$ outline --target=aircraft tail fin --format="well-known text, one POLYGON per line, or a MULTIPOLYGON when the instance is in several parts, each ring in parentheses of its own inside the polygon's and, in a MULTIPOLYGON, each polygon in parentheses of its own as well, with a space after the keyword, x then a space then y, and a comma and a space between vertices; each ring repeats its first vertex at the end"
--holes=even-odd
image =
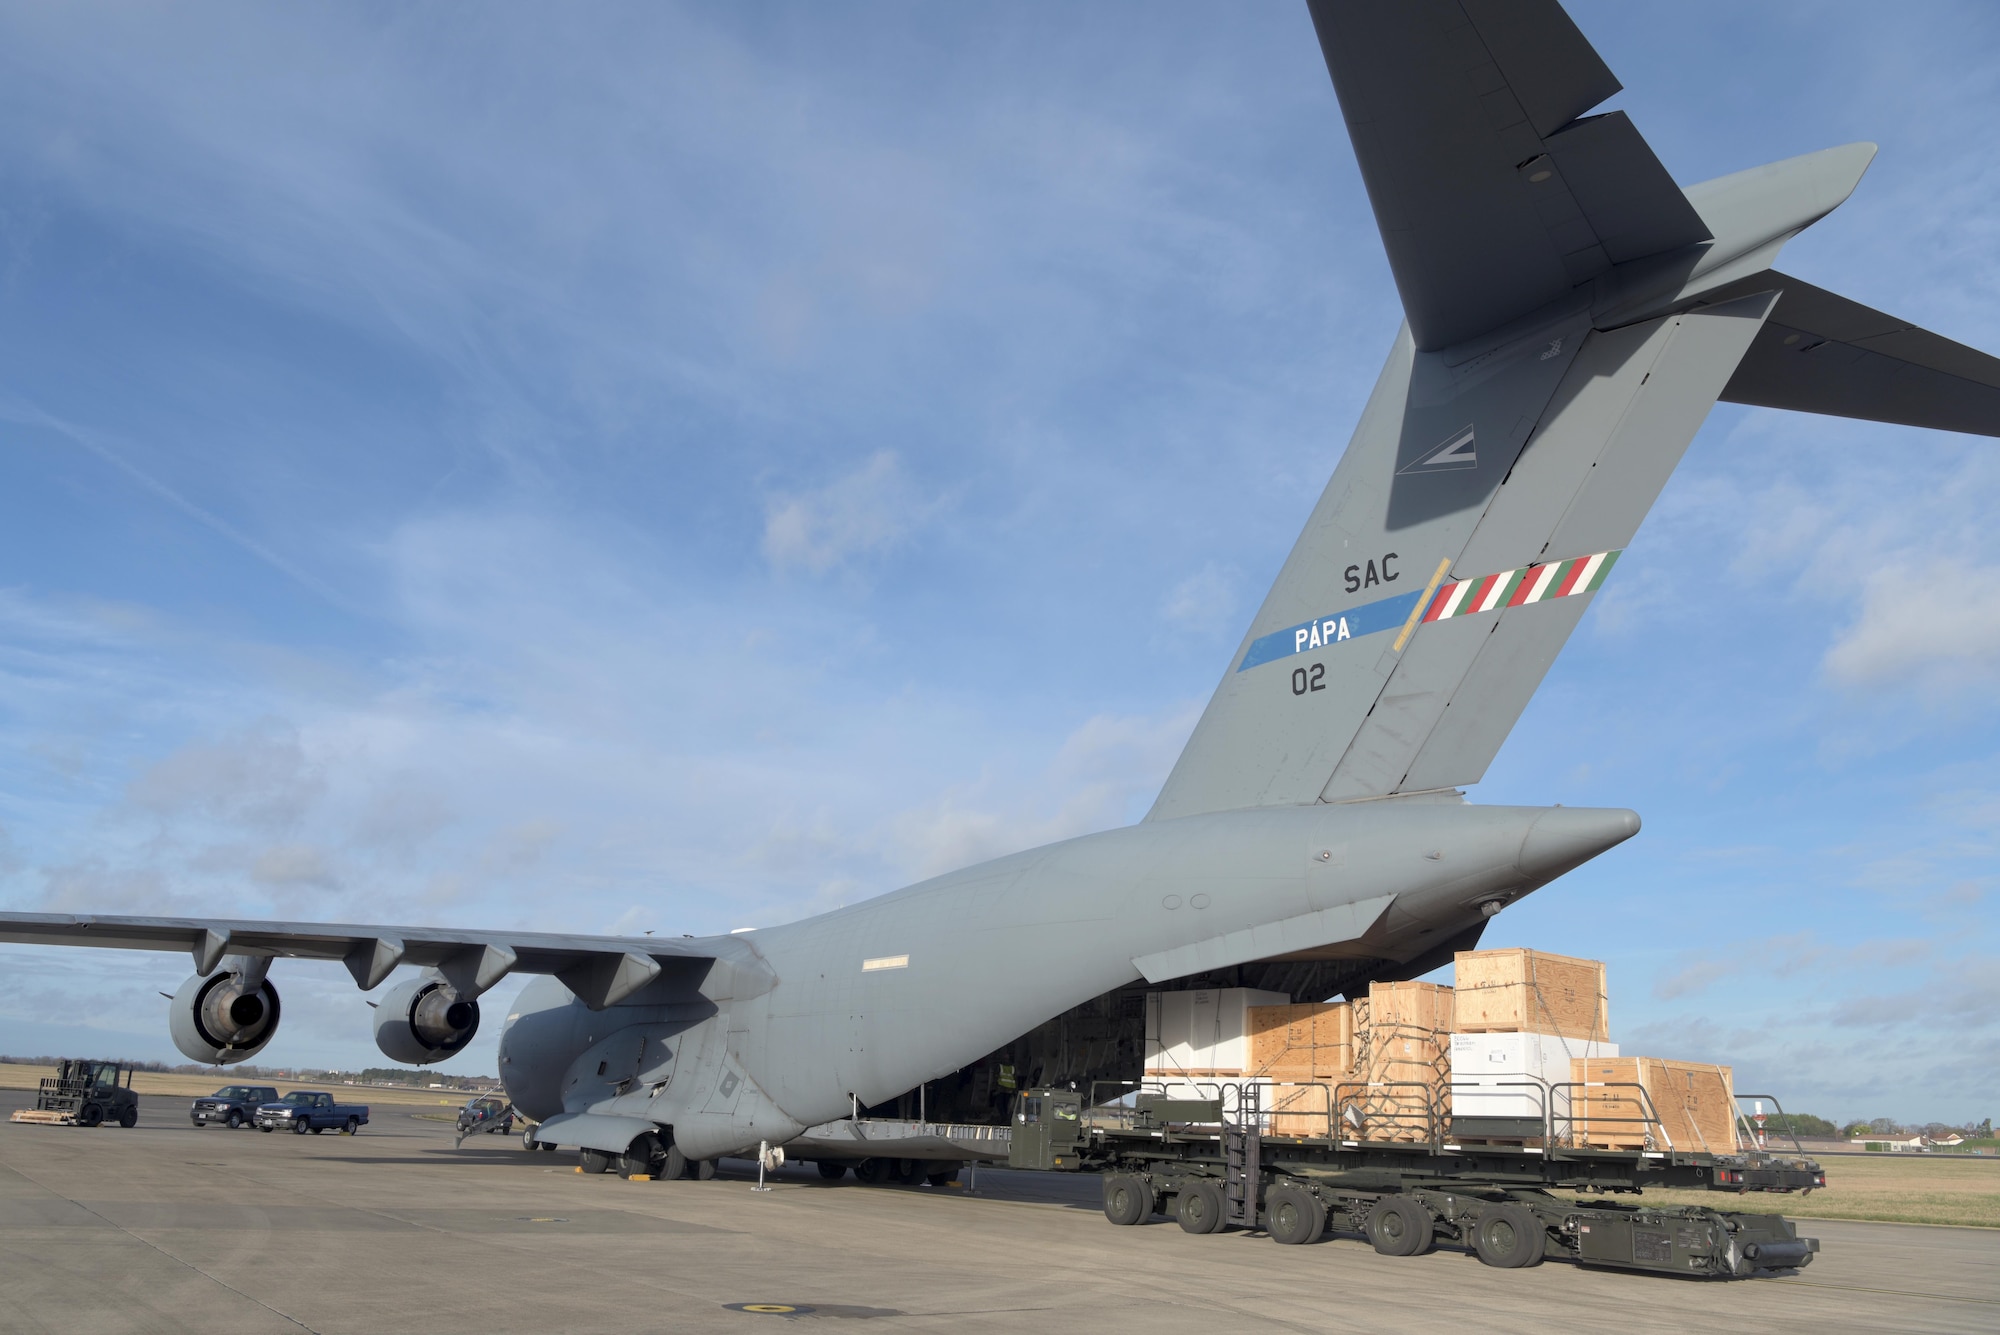
POLYGON ((1155 820, 1219 809, 1391 796, 1476 783, 1626 546, 1779 296, 1767 291, 1611 330, 1594 330, 1585 311, 1477 352, 1423 353, 1402 333, 1350 445, 1149 816, 1155 820))

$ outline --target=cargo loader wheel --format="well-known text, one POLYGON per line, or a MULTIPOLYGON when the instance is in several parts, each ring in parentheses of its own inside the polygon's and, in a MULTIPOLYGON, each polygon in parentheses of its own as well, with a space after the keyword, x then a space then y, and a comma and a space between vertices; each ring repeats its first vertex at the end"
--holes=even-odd
POLYGON ((589 1148, 579 1150, 579 1165, 585 1174, 600 1174, 606 1172, 611 1166, 612 1158, 609 1154, 589 1148))
POLYGON ((1324 1205, 1310 1193, 1296 1186, 1280 1185, 1266 1194, 1266 1231, 1273 1241, 1283 1245, 1299 1245, 1317 1240, 1325 1230, 1326 1214, 1324 1205))
POLYGON ((1481 1213, 1473 1227, 1471 1239, 1478 1258, 1487 1265, 1499 1268, 1525 1268, 1539 1264, 1544 1258, 1546 1247, 1546 1230, 1533 1212, 1522 1205, 1510 1203, 1490 1207, 1481 1213))
POLYGON ((138 1112, 136 1104, 123 1109, 118 1116, 118 1123, 122 1128, 129 1129, 135 1127, 138 1119, 138 1112))
POLYGON ((849 1165, 845 1161, 829 1160, 819 1160, 816 1165, 820 1176, 826 1181, 840 1181, 847 1175, 849 1165))
POLYGON ((892 1161, 871 1158, 862 1160, 854 1166, 854 1173, 857 1180, 866 1185, 879 1185, 888 1179, 892 1161))
POLYGON ((1220 1188, 1212 1182, 1198 1181, 1185 1186, 1180 1192, 1177 1210, 1177 1220, 1182 1229, 1191 1234, 1210 1234, 1223 1230, 1225 1217, 1223 1197, 1220 1188))
POLYGON ((77 1125, 88 1128, 93 1128, 101 1125, 104 1119, 103 1109, 99 1105, 92 1103, 85 1103, 79 1110, 76 1117, 77 1125))
POLYGON ((1413 1256, 1430 1252, 1434 1242, 1434 1225, 1431 1216, 1418 1204, 1407 1198, 1392 1196, 1381 1199, 1370 1212, 1365 1225, 1365 1231, 1378 1253, 1393 1256, 1413 1256))
POLYGON ((1153 1212, 1153 1195, 1149 1186, 1136 1175, 1113 1174, 1103 1180, 1103 1207, 1107 1218, 1115 1225, 1130 1226, 1144 1223, 1153 1212))

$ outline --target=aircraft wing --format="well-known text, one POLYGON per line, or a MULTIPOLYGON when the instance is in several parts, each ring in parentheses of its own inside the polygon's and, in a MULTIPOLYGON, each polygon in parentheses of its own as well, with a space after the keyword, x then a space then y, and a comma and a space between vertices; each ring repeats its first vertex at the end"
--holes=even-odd
POLYGON ((1724 401, 2000 437, 2000 360, 1834 293, 1770 269, 1704 297, 1708 303, 1726 302, 1739 293, 1781 289, 1779 303, 1721 394, 1724 401))
POLYGON ((1710 240, 1707 226, 1623 112, 1578 120, 1622 87, 1556 0, 1309 0, 1309 6, 1417 348, 1427 352, 1491 331, 1560 298, 1618 264, 1710 240))
POLYGON ((375 988, 401 963, 436 969, 464 996, 477 996, 511 972, 555 975, 594 1008, 614 1004, 658 976, 670 960, 729 961, 763 968, 752 947, 736 938, 615 937, 503 931, 465 931, 418 927, 62 914, 0 913, 0 942, 189 952, 199 973, 208 974, 228 955, 342 961, 363 990, 375 988))

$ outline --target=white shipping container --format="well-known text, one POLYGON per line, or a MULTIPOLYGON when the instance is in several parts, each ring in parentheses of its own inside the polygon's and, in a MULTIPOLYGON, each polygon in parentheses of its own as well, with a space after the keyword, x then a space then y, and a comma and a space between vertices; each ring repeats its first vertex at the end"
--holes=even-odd
POLYGON ((1235 988, 1160 992, 1147 994, 1144 1069, 1148 1079, 1192 1074, 1233 1076, 1249 1069, 1251 1053, 1245 1014, 1250 1007, 1291 1004, 1289 994, 1255 989, 1235 988))
POLYGON ((1534 1033, 1462 1033, 1451 1035, 1451 1113, 1456 1117, 1542 1118, 1545 1107, 1559 1120, 1569 1114, 1567 1091, 1552 1091, 1550 1087, 1571 1081, 1571 1058, 1617 1057, 1618 1044, 1534 1033))

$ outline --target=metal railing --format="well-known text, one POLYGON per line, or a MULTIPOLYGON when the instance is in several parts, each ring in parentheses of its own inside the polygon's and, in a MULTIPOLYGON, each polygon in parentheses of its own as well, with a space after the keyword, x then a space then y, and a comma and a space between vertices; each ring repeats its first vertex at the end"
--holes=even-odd
MULTIPOLYGON (((1608 1139, 1636 1141, 1639 1148, 1672 1152, 1679 1149, 1648 1089, 1636 1082, 1544 1081, 1531 1077, 1453 1081, 1441 1087, 1424 1081, 1346 1082, 1187 1078, 1093 1082, 1084 1118, 1088 1125, 1132 1130, 1146 1112, 1141 1095, 1158 1100, 1213 1102, 1222 1126, 1256 1130, 1266 1138, 1327 1140, 1348 1143, 1429 1143, 1441 1150, 1458 1140, 1456 1121, 1482 1115, 1459 1107, 1462 1097, 1526 1098, 1533 1110, 1493 1116, 1533 1124, 1533 1133, 1497 1139, 1540 1140, 1545 1148, 1612 1148, 1588 1143, 1608 1139)), ((1468 1140, 1495 1138, 1473 1134, 1468 1140)))
POLYGON ((1790 1138, 1795 1149, 1803 1158, 1806 1153, 1798 1138, 1796 1120, 1784 1111, 1777 1097, 1766 1094, 1735 1094, 1734 1098, 1736 1122, 1745 1144, 1760 1150, 1768 1149, 1763 1140, 1764 1129, 1753 1125, 1754 1118, 1745 1113, 1742 1105, 1747 1101, 1768 1101, 1772 1106, 1777 1117, 1781 1119, 1785 1134, 1790 1138))

